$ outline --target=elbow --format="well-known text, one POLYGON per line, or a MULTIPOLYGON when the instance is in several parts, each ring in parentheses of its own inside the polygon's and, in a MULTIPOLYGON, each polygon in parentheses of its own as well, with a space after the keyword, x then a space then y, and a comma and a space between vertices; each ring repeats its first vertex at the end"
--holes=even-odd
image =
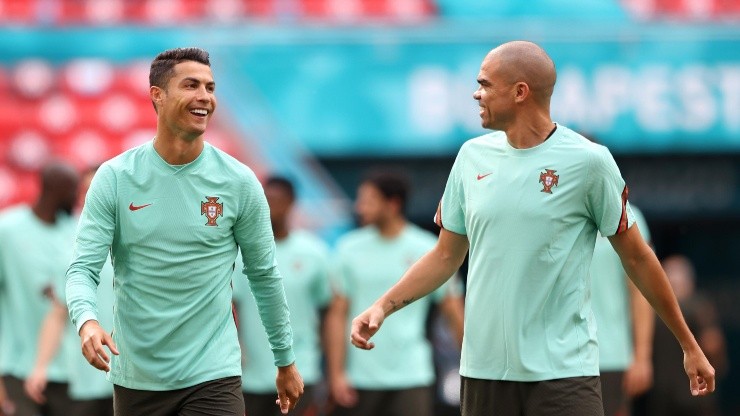
POLYGON ((465 252, 462 253, 462 255, 448 248, 440 247, 439 246, 433 251, 434 255, 439 263, 444 269, 445 271, 449 271, 450 275, 459 269, 463 262, 465 258, 465 252))

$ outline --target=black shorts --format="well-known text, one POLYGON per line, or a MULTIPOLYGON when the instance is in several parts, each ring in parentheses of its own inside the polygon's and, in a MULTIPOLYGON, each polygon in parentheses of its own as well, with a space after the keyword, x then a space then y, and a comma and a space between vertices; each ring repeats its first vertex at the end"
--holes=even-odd
POLYGON ((116 416, 243 416, 245 411, 241 388, 241 377, 235 376, 209 381, 182 389, 166 391, 154 391, 130 389, 114 384, 114 407, 116 416))
POLYGON ((75 400, 73 406, 74 411, 71 415, 84 416, 113 416, 113 397, 96 399, 86 400, 75 400))
POLYGON ((461 416, 604 416, 601 394, 600 378, 596 376, 591 377, 578 377, 532 382, 524 382, 474 379, 462 376, 461 385, 461 416))
MULTIPOLYGON (((280 407, 276 404, 277 396, 277 390, 273 393, 269 393, 263 394, 243 392, 246 412, 246 416, 281 416, 280 407)), ((319 414, 319 406, 314 397, 314 386, 308 385, 304 385, 304 392, 295 408, 289 412, 290 415, 299 416, 314 416, 319 414)))
POLYGON ((367 390, 357 389, 358 401, 357 405, 351 408, 346 408, 337 406, 330 415, 335 416, 432 416, 434 399, 432 387, 419 387, 414 388, 395 390, 367 390))
POLYGON ((625 393, 623 385, 624 375, 624 371, 602 371, 600 377, 601 381, 603 404, 605 416, 629 416, 629 399, 625 393))
POLYGON ((39 405, 26 395, 24 388, 24 380, 18 378, 13 376, 5 375, 3 379, 8 397, 12 401, 15 406, 15 412, 13 416, 66 416, 74 414, 73 409, 74 403, 70 398, 68 394, 68 383, 48 382, 46 388, 43 393, 46 399, 45 404, 39 405))

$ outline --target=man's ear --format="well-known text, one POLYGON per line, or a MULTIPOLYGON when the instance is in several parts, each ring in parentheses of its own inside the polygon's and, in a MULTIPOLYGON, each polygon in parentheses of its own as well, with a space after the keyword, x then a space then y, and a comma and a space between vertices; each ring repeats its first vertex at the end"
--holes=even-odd
POLYGON ((523 82, 517 82, 515 85, 515 101, 517 102, 521 102, 525 100, 530 94, 530 89, 527 83, 523 82))
POLYGON ((157 86, 151 86, 150 89, 150 97, 155 107, 155 108, 159 108, 163 99, 165 95, 165 91, 161 88, 157 86))

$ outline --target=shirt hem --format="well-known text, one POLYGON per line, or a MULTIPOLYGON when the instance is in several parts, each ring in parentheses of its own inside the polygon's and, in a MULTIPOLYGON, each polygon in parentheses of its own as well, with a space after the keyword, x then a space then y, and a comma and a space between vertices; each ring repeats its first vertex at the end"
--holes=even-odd
POLYGON ((587 371, 574 370, 568 371, 536 373, 531 372, 521 373, 516 373, 506 370, 505 374, 501 373, 492 373, 489 371, 473 369, 464 369, 460 368, 460 375, 464 377, 487 380, 513 381, 518 382, 533 382, 551 380, 575 377, 580 377, 599 376, 599 369, 587 371))
POLYGON ((235 371, 230 369, 218 372, 214 372, 173 383, 169 382, 145 381, 140 381, 108 373, 107 379, 113 384, 130 389, 153 391, 168 391, 181 389, 191 387, 203 383, 223 378, 236 376, 241 377, 241 369, 235 371))

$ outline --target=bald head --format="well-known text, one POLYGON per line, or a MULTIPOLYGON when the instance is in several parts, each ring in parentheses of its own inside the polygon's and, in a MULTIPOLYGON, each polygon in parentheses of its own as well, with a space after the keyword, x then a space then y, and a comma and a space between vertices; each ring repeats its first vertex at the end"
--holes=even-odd
POLYGON ((497 75, 511 83, 522 82, 526 83, 537 102, 548 104, 553 92, 556 79, 556 74, 554 62, 540 46, 528 41, 513 41, 501 45, 490 51, 484 60, 497 75))

